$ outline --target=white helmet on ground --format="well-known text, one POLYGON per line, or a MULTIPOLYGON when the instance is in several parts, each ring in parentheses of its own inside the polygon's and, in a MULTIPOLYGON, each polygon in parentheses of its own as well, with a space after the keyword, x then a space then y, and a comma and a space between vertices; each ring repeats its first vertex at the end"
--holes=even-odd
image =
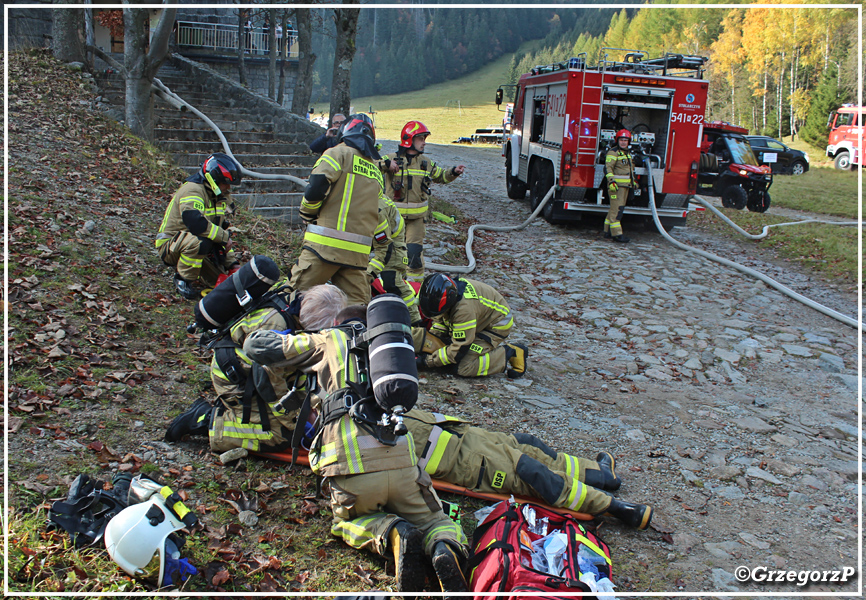
POLYGON ((185 527, 184 523, 175 516, 165 505, 162 497, 155 495, 147 501, 130 506, 119 512, 107 525, 104 536, 106 547, 111 558, 123 570, 131 576, 149 580, 157 573, 155 560, 159 559, 157 587, 162 587, 168 553, 177 553, 176 545, 168 539, 172 533, 185 527))

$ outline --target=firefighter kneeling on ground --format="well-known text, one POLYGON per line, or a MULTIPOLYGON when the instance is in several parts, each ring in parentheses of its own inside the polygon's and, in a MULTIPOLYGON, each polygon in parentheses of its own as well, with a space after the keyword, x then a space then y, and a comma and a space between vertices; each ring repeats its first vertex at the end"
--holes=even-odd
MULTIPOLYGON (((275 331, 258 331, 250 335, 244 344, 244 352, 254 361, 265 364, 279 364, 280 368, 294 368, 316 375, 322 398, 314 406, 320 414, 320 425, 310 452, 310 469, 329 480, 334 521, 330 532, 355 548, 367 548, 382 556, 394 553, 398 592, 423 592, 426 573, 424 555, 429 557, 444 592, 468 591, 461 565, 467 554, 467 540, 460 526, 444 514, 429 475, 418 466, 411 433, 396 436, 391 446, 380 439, 374 426, 362 425, 355 418, 359 392, 369 377, 350 349, 353 322, 363 324, 368 311, 362 304, 346 307, 334 321, 335 327, 316 334, 285 335, 275 331)), ((395 295, 378 296, 371 305, 382 300, 401 302, 395 295)), ((417 399, 417 380, 415 376, 414 398, 407 408, 417 399)))
POLYGON ((426 233, 426 224, 431 194, 430 187, 431 183, 449 183, 464 173, 465 165, 458 165, 444 170, 431 159, 423 158, 426 145, 426 139, 430 134, 429 129, 419 121, 410 121, 402 129, 398 148, 395 154, 382 156, 379 166, 385 175, 385 192, 395 203, 406 222, 406 239, 409 263, 408 278, 413 281, 420 282, 424 276, 423 246, 426 233))
POLYGON ((418 301, 414 290, 407 280, 408 259, 405 238, 405 222, 393 201, 383 195, 379 199, 379 224, 374 233, 373 254, 366 272, 372 283, 377 279, 385 292, 397 295, 403 299, 410 313, 410 320, 413 326, 419 326, 422 322, 418 307, 418 301))
POLYGON ((434 320, 429 333, 447 343, 430 355, 423 354, 418 357, 418 368, 432 368, 456 365, 457 374, 466 377, 481 377, 506 371, 508 378, 519 378, 525 374, 528 361, 528 347, 518 343, 503 343, 513 327, 514 321, 511 311, 502 295, 492 287, 484 283, 464 278, 454 279, 442 273, 435 273, 425 277, 418 294, 420 311, 425 316, 434 320))
POLYGON ((635 189, 635 194, 640 193, 636 185, 633 154, 628 150, 632 134, 626 129, 622 129, 616 133, 616 146, 611 148, 606 154, 605 161, 605 175, 608 187, 610 202, 610 208, 604 223, 604 239, 612 239, 616 242, 625 243, 630 242, 629 238, 623 235, 621 221, 631 190, 635 189))
POLYGON ((165 212, 155 243, 159 254, 164 263, 177 269, 174 280, 177 291, 186 299, 200 298, 200 292, 194 289, 193 285, 200 277, 207 286, 213 286, 221 272, 230 272, 240 265, 231 249, 232 242, 226 217, 234 207, 229 186, 238 185, 241 180, 240 164, 224 153, 215 153, 205 160, 200 171, 189 177, 174 195, 165 212))
POLYGON ((197 399, 188 410, 174 419, 166 432, 166 441, 179 441, 185 435, 208 435, 212 452, 225 452, 234 448, 244 448, 253 452, 279 452, 287 449, 292 439, 301 403, 306 392, 304 374, 291 372, 287 375, 270 369, 252 361, 243 353, 242 346, 248 334, 261 329, 285 331, 316 330, 331 326, 336 316, 347 304, 345 293, 331 284, 322 284, 300 293, 294 292, 283 296, 281 305, 264 307, 250 312, 232 326, 229 337, 216 345, 211 364, 211 379, 217 396, 215 404, 203 399, 197 399))

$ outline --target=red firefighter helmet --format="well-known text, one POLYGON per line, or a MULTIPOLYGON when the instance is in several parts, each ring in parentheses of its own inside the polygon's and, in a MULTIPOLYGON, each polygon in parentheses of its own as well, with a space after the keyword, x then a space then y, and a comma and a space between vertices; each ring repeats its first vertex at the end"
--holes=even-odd
POLYGON ((620 129, 616 134, 616 139, 618 140, 623 137, 629 140, 630 141, 632 136, 631 135, 630 131, 626 129, 620 129))
POLYGON ((416 135, 430 135, 430 131, 424 124, 419 121, 410 121, 402 128, 399 146, 405 148, 411 147, 413 140, 416 135))

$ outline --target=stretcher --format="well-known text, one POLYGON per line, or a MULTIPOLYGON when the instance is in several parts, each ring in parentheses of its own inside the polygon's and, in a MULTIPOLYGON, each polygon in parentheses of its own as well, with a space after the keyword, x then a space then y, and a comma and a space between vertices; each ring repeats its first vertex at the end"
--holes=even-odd
MULTIPOLYGON (((531 503, 564 515, 569 515, 579 520, 588 521, 594 519, 591 515, 559 507, 555 507, 545 503, 538 498, 488 492, 481 492, 436 479, 432 479, 433 486, 437 491, 451 493, 493 502, 508 500, 513 496, 516 501, 523 503, 531 503)), ((278 453, 258 452, 251 452, 251 454, 277 461, 291 463, 291 451, 278 453)), ((296 463, 309 467, 308 452, 303 449, 299 449, 296 463)))

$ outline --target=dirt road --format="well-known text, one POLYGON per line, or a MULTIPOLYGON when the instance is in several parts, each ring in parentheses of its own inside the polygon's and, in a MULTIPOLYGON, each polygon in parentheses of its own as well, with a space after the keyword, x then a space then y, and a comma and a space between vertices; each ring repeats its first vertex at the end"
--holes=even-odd
MULTIPOLYGON (((764 571, 821 571, 857 567, 858 387, 856 330, 789 299, 759 281, 670 245, 658 233, 626 230, 633 242, 619 246, 601 238, 599 226, 552 226, 539 218, 522 231, 507 233, 480 232, 474 248, 479 268, 469 276, 491 283, 502 291, 515 313, 517 325, 511 337, 529 343, 532 361, 526 379, 511 381, 500 375, 479 382, 428 373, 422 405, 451 414, 470 417, 483 427, 536 434, 560 449, 591 458, 602 448, 614 452, 624 484, 618 494, 621 499, 652 504, 656 512, 649 532, 630 531, 610 519, 599 528, 612 550, 620 591, 781 592, 856 591, 856 576, 844 583, 812 581, 808 584, 759 582, 764 571), (756 569, 754 580, 736 581, 739 566, 756 569)), ((481 223, 498 225, 519 224, 531 214, 528 203, 506 198, 500 149, 428 145, 427 153, 441 165, 466 164, 466 175, 450 185, 436 187, 435 193, 481 223)), ((797 270, 750 243, 711 238, 687 227, 674 230, 677 239, 743 263, 838 311, 856 318, 856 294, 797 270)), ((434 260, 454 245, 452 227, 434 222, 428 232, 429 256, 434 260)))

